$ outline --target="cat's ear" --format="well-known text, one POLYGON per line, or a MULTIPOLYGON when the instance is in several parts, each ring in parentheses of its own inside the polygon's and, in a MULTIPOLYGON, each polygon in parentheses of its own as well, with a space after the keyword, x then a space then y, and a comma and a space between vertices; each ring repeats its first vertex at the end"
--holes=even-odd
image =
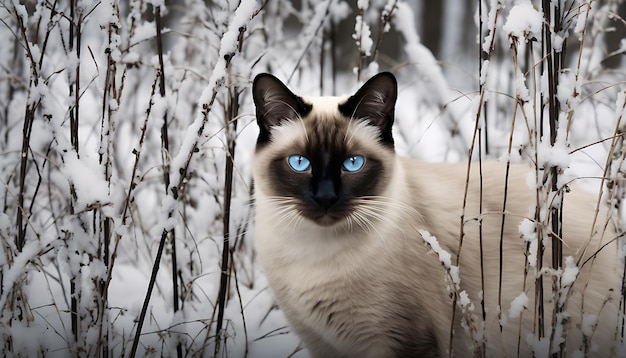
POLYGON ((292 92, 278 79, 274 76, 266 73, 263 73, 256 76, 253 83, 253 97, 256 108, 256 112, 257 122, 260 129, 259 142, 263 142, 269 140, 269 135, 271 127, 280 125, 283 121, 292 120, 303 117, 311 111, 311 105, 304 102, 301 97, 297 96, 292 92))
POLYGON ((339 106, 339 110, 346 116, 353 119, 365 120, 380 129, 381 136, 381 140, 386 143, 393 145, 392 128, 394 117, 395 105, 397 97, 397 82, 395 76, 389 72, 382 72, 372 77, 352 96, 344 103, 339 106))

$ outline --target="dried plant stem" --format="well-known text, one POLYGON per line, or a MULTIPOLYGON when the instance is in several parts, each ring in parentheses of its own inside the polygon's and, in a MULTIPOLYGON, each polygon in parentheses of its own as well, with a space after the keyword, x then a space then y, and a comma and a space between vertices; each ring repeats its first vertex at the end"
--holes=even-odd
MULTIPOLYGON (((105 274, 102 276, 94 277, 92 281, 95 289, 98 294, 92 296, 94 302, 96 313, 95 318, 90 320, 89 324, 97 327, 98 333, 92 353, 102 358, 107 358, 109 355, 109 335, 110 329, 109 325, 108 304, 108 292, 106 292, 108 285, 106 281, 109 269, 110 243, 112 235, 113 219, 103 211, 101 206, 97 205, 93 207, 93 235, 97 242, 96 255, 89 261, 92 263, 97 260, 105 267, 105 274)), ((102 152, 101 150, 99 163, 104 169, 104 178, 107 184, 107 194, 111 196, 112 158, 112 145, 111 135, 114 130, 111 120, 111 108, 107 109, 108 118, 101 117, 102 128, 106 128, 106 132, 101 134, 101 138, 100 149, 104 144, 106 148, 106 154, 104 164, 102 162, 102 152)), ((106 90, 102 98, 107 98, 106 90)), ((110 24, 109 25, 109 31, 112 31, 110 24)), ((107 103, 104 99, 102 103, 107 103)), ((90 50, 92 57, 93 59, 93 54, 90 50)))
MULTIPOLYGON (((75 67, 74 82, 70 84, 69 92, 70 96, 74 96, 74 103, 73 108, 70 112, 70 138, 71 144, 78 158, 80 157, 79 150, 78 133, 80 92, 79 94, 80 82, 80 28, 81 18, 77 13, 77 0, 70 0, 69 48, 70 53, 75 51, 77 60, 75 67)), ((75 340, 79 341, 79 323, 78 304, 80 292, 76 292, 76 280, 81 278, 78 278, 73 271, 70 280, 71 318, 72 330, 75 340)))
POLYGON ((70 30, 69 45, 70 53, 75 50, 77 60, 74 70, 75 74, 74 83, 70 84, 70 96, 74 95, 74 105, 72 111, 70 111, 70 135, 71 145, 79 157, 78 125, 79 123, 80 73, 81 38, 81 33, 82 13, 77 14, 77 0, 70 0, 70 30))
MULTIPOLYGON (((113 37, 119 35, 120 28, 112 20, 108 25, 108 41, 109 47, 106 52, 106 67, 104 93, 102 101, 102 123, 100 140, 101 144, 99 161, 102 166, 104 162, 106 180, 109 188, 110 195, 113 156, 112 149, 113 142, 111 138, 113 131, 113 113, 116 111, 122 97, 123 87, 127 68, 124 66, 120 88, 116 88, 116 77, 118 66, 111 53, 113 44, 113 37), (111 100, 115 100, 117 105, 112 109, 111 100), (107 145, 103 149, 102 145, 107 145)), ((104 224, 104 254, 104 264, 107 269, 101 290, 101 300, 103 309, 100 313, 99 322, 99 341, 95 352, 101 352, 103 358, 109 357, 109 322, 108 315, 109 289, 117 255, 117 250, 122 236, 119 232, 115 232, 115 243, 113 249, 110 249, 112 234, 112 218, 106 217, 104 224)), ((149 106, 140 135, 139 148, 134 151, 135 162, 130 180, 127 198, 124 203, 121 218, 122 225, 126 225, 129 202, 129 198, 136 187, 135 177, 145 134, 145 128, 151 110, 149 106)), ((114 4, 117 18, 119 18, 119 8, 117 3, 114 4)), ((154 85, 150 99, 154 96, 154 85)), ((131 31, 135 28, 133 23, 131 31)))
POLYGON ((225 123, 224 123, 226 135, 225 168, 224 197, 222 212, 223 212, 223 234, 222 257, 220 283, 218 295, 218 307, 216 327, 216 335, 215 356, 219 354, 224 314, 227 301, 227 292, 229 291, 230 275, 231 240, 230 225, 232 195, 234 182, 233 181, 237 126, 237 118, 239 110, 239 97, 240 93, 237 85, 232 80, 232 76, 229 65, 227 78, 228 82, 227 87, 228 91, 226 104, 225 123))
MULTIPOLYGON (((159 72, 152 86, 151 100, 149 104, 144 122, 142 126, 139 144, 139 149, 134 149, 135 160, 122 216, 122 222, 125 223, 129 206, 137 183, 135 182, 136 174, 138 167, 148 122, 154 100, 158 80, 164 76, 159 72)), ((152 291, 156 280, 156 275, 158 271, 163 248, 168 234, 168 230, 163 230, 154 263, 148 288, 137 325, 137 332, 134 338, 130 356, 133 357, 135 356, 141 330, 144 321, 152 291)), ((111 266, 113 266, 117 251, 118 246, 121 236, 118 235, 113 253, 111 266)))
MULTIPOLYGON (((27 102, 25 110, 22 134, 22 143, 20 161, 19 181, 18 202, 18 210, 16 210, 16 224, 18 232, 15 242, 17 251, 21 252, 25 243, 25 238, 26 224, 23 223, 25 205, 24 203, 25 181, 27 173, 28 156, 30 144, 30 138, 36 110, 39 106, 41 99, 36 100, 32 99, 27 102)), ((38 86, 39 82, 39 68, 30 47, 23 18, 19 14, 16 9, 13 9, 23 41, 23 45, 25 48, 31 71, 31 76, 29 86, 29 97, 31 94, 30 89, 38 86)))
MULTIPOLYGON (((502 294, 503 270, 504 232, 506 217, 511 161, 510 157, 512 152, 513 139, 518 108, 521 112, 527 123, 528 120, 524 105, 526 100, 522 98, 519 91, 516 91, 511 123, 511 127, 507 151, 507 160, 506 164, 504 190, 502 212, 502 218, 500 230, 499 257, 499 274, 498 297, 498 305, 500 308, 498 316, 501 333, 503 329, 501 319, 502 307, 502 294)), ((514 76, 520 74, 518 62, 518 53, 517 40, 511 43, 514 76)), ((524 263, 524 268, 521 292, 526 292, 526 285, 528 274, 528 257, 529 243, 527 243, 525 252, 524 263)), ((520 353, 522 341, 522 316, 525 312, 521 311, 519 315, 518 332, 516 350, 518 357, 520 353)), ((531 45, 531 58, 534 59, 532 47, 531 45)), ((522 79, 514 78, 514 81, 522 81, 522 79)), ((532 71, 534 80, 534 73, 532 71)))
POLYGON ((371 61, 376 61, 382 44, 383 37, 394 15, 394 12, 399 8, 397 6, 398 0, 393 0, 393 2, 389 8, 383 10, 381 17, 381 24, 379 28, 379 31, 376 43, 372 52, 371 61))
POLYGON ((30 138, 35 115, 36 106, 31 105, 27 105, 24 117, 22 145, 20 163, 18 201, 18 208, 16 216, 16 225, 18 229, 18 234, 15 242, 17 251, 21 252, 25 243, 26 224, 22 222, 25 214, 23 211, 25 207, 24 201, 25 187, 25 181, 27 173, 28 155, 30 143, 30 138))
MULTIPOLYGON (((561 11, 560 4, 546 0, 542 0, 542 8, 544 16, 543 39, 544 60, 547 65, 548 89, 548 106, 550 145, 554 147, 557 143, 558 121, 561 109, 557 94, 558 83, 562 67, 562 52, 555 50, 552 44, 553 33, 561 33, 561 11)), ((563 210, 562 212, 563 195, 558 186, 558 178, 563 170, 556 166, 551 166, 547 172, 550 178, 548 191, 556 194, 555 202, 550 203, 550 230, 548 234, 551 240, 551 265, 553 270, 560 270, 563 263, 562 222, 563 210)), ((563 305, 555 304, 552 312, 550 350, 555 358, 563 355, 565 342, 560 343, 560 348, 553 347, 560 314, 563 310, 563 305)), ((552 283, 552 295, 558 296, 561 288, 560 281, 557 275, 551 275, 552 283)), ((543 292, 539 292, 540 300, 539 299, 540 319, 543 313, 543 292)), ((537 277, 538 288, 542 290, 543 274, 537 277)), ((544 336, 542 331, 543 325, 540 321, 540 338, 544 336)))
MULTIPOLYGON (((22 128, 22 140, 20 153, 18 185, 17 202, 17 206, 15 211, 16 217, 17 234, 15 238, 15 248, 14 257, 20 254, 23 250, 26 244, 26 230, 30 215, 25 204, 26 184, 26 178, 28 174, 29 154, 30 150, 32 129, 37 109, 41 102, 41 98, 34 97, 35 89, 39 84, 39 71, 40 67, 37 63, 32 51, 27 37, 25 19, 21 17, 17 10, 13 8, 13 14, 17 20, 30 69, 31 75, 28 87, 28 100, 25 107, 24 120, 22 128)), ((9 326, 13 324, 13 321, 27 321, 31 320, 31 314, 28 302, 28 297, 25 295, 23 283, 15 281, 10 287, 3 287, 3 289, 12 290, 8 294, 7 302, 5 305, 10 307, 11 318, 8 322, 9 326)), ((13 340, 10 336, 5 339, 4 345, 9 353, 13 350, 13 340)), ((4 275, 1 276, 4 284, 4 275)), ((5 307, 0 307, 3 311, 5 307)), ((32 201, 30 207, 32 209, 32 201)), ((8 261, 11 261, 10 256, 8 261)))
MULTIPOLYGON (((468 201, 469 186, 471 175, 471 164, 477 140, 480 147, 480 130, 484 124, 481 121, 483 113, 483 104, 485 101, 486 90, 485 86, 481 86, 479 101, 480 104, 477 109, 475 117, 475 124, 472 136, 470 147, 468 151, 468 159, 466 173, 466 178, 463 198, 462 211, 459 228, 459 243, 456 255, 455 265, 459 266, 463 242, 465 234, 465 218, 468 201)), ((455 295, 453 299, 453 313, 450 328, 450 344, 449 351, 452 356, 453 353, 454 324, 456 312, 457 299, 455 295)), ((493 52, 496 37, 494 32, 491 37, 487 59, 490 59, 493 52)), ((482 193, 480 194, 481 202, 479 207, 479 233, 482 232, 482 221, 480 217, 482 217, 482 193)), ((493 31, 496 29, 495 25, 501 8, 497 8, 495 11, 493 31)), ((486 317, 484 297, 481 300, 482 316, 486 317)), ((480 244, 481 266, 481 276, 484 280, 484 274, 482 264, 482 243, 480 244)), ((475 352, 476 354, 483 355, 486 353, 483 346, 482 352, 475 352)), ((479 184, 482 189, 482 174, 479 177, 479 184)), ((479 156, 482 157, 482 152, 479 149, 479 156)), ((479 169, 482 171, 482 161, 479 169)), ((478 158, 481 162, 482 158, 478 158)), ((484 286, 484 281, 482 283, 484 286)))
POLYGON ((161 258, 168 234, 168 230, 164 229, 161 235, 161 237, 155 258, 148 287, 139 318, 138 318, 136 331, 130 353, 129 357, 134 358, 136 354, 141 333, 143 325, 148 308, 152 291, 156 282, 156 278, 159 268, 161 262, 161 258))
MULTIPOLYGON (((481 74, 483 73, 483 69, 484 61, 489 59, 490 57, 489 53, 484 51, 481 45, 481 43, 479 40, 478 47, 478 73, 481 74)), ((485 100, 480 104, 483 108, 483 115, 485 126, 485 143, 486 147, 485 150, 486 154, 489 154, 488 139, 488 119, 487 100, 485 100)), ((478 1, 478 8, 479 17, 478 15, 479 25, 479 38, 483 38, 484 30, 483 1, 478 1)), ((483 93, 483 88, 485 85, 479 75, 479 92, 483 93)), ((494 44, 493 40, 491 44, 494 44)), ((491 52, 492 47, 490 47, 491 52)), ((485 79, 486 82, 486 76, 485 79)))
MULTIPOLYGON (((245 348, 244 357, 246 357, 249 351, 249 342, 247 325, 244 312, 244 307, 239 286, 237 271, 234 264, 230 266, 235 282, 235 286, 238 298, 239 298, 239 306, 242 318, 243 323, 243 327, 245 338, 245 348)), ((230 258, 231 262, 234 262, 233 250, 229 250, 230 258)))
MULTIPOLYGON (((160 72, 159 81, 159 91, 161 100, 166 101, 165 82, 165 68, 163 58, 163 44, 161 18, 161 6, 156 6, 155 11, 156 33, 157 52, 158 56, 160 72)), ((161 128, 161 138, 163 169, 163 177, 165 190, 166 194, 170 184, 169 148, 168 119, 168 112, 166 108, 163 118, 163 124, 161 128)), ((171 250, 172 272, 173 309, 175 313, 179 311, 180 307, 179 298, 178 275, 177 253, 176 246, 176 230, 171 230, 170 234, 171 250)), ((176 345, 177 358, 181 358, 183 354, 180 340, 176 345)))

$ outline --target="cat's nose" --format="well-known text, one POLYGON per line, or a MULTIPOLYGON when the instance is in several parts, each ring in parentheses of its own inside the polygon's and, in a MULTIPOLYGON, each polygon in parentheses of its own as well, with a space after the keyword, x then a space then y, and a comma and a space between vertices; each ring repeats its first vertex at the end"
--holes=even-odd
POLYGON ((332 206, 337 202, 338 198, 333 182, 329 179, 323 179, 318 182, 317 189, 314 195, 314 199, 323 209, 328 209, 332 206))

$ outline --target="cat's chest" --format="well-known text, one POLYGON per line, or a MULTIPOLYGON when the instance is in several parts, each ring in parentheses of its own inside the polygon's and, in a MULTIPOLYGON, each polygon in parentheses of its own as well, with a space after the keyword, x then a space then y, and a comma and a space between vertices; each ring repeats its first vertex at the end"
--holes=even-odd
POLYGON ((377 293, 372 284, 376 279, 366 270, 347 272, 335 267, 328 267, 322 270, 309 270, 299 275, 292 270, 293 276, 289 275, 282 278, 290 281, 279 282, 277 289, 281 291, 277 296, 282 297, 281 307, 293 320, 301 322, 338 348, 342 348, 347 352, 353 351, 358 348, 353 346, 354 342, 366 342, 380 336, 383 332, 373 332, 372 327, 381 327, 381 319, 380 308, 383 304, 384 297, 377 293))

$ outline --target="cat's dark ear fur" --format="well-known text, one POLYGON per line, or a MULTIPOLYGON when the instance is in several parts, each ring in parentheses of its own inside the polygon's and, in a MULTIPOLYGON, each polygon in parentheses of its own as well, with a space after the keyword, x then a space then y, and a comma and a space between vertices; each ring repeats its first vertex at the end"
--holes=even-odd
POLYGON ((304 102, 301 97, 297 96, 292 92, 278 79, 274 76, 266 73, 261 73, 255 77, 253 84, 253 97, 256 108, 256 114, 257 120, 260 130, 258 141, 259 143, 269 141, 269 136, 271 127, 280 125, 284 120, 294 120, 300 117, 303 117, 311 111, 311 105, 304 102))
POLYGON ((346 116, 353 119, 362 119, 379 128, 381 135, 381 140, 385 143, 393 145, 392 128, 394 117, 395 105, 397 97, 397 82, 395 76, 389 72, 381 72, 371 78, 352 96, 344 103, 339 106, 339 110, 346 116))

